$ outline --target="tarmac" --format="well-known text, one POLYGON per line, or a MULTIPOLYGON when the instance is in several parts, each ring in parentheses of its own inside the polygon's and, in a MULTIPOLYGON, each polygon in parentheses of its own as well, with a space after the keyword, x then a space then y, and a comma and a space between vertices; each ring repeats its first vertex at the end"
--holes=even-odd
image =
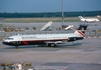
MULTIPOLYGON (((31 46, 21 46, 19 47, 21 48, 17 49, 16 50, 14 46, 11 46, 3 45, 1 40, 0 42, 0 63, 5 63, 9 62, 14 63, 24 62, 28 62, 32 63, 32 67, 36 68, 34 69, 37 70, 101 70, 101 38, 85 38, 84 40, 66 44, 58 45, 59 46, 55 48, 53 47, 48 47, 44 45, 38 46, 33 45, 31 46)), ((79 21, 78 23, 80 23, 79 21)), ((93 24, 92 22, 91 24, 93 24)), ((96 28, 98 28, 97 26, 96 28)), ((100 29, 100 26, 99 27, 100 29)))

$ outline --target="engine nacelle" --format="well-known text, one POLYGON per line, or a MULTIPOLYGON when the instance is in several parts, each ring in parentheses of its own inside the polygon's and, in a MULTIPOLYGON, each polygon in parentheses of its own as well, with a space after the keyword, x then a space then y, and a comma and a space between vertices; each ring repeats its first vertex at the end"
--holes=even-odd
POLYGON ((85 38, 82 37, 71 37, 73 38, 68 38, 68 42, 76 41, 77 40, 81 40, 85 38))

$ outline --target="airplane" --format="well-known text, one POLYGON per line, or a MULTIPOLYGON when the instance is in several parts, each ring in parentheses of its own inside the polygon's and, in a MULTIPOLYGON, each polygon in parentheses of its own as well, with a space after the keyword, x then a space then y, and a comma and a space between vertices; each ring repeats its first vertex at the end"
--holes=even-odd
POLYGON ((79 16, 79 17, 81 21, 89 23, 94 22, 99 22, 99 19, 95 18, 84 18, 81 16, 79 16))
POLYGON ((53 43, 55 48, 56 46, 57 48, 57 44, 64 44, 68 42, 71 42, 84 39, 84 35, 85 31, 87 28, 87 26, 85 25, 80 25, 78 29, 78 31, 77 29, 74 33, 62 34, 64 33, 58 34, 39 34, 25 35, 19 35, 11 36, 6 39, 4 39, 2 43, 6 45, 13 46, 15 46, 16 49, 20 48, 19 47, 19 46, 26 45, 46 45, 50 47, 51 47, 53 43))

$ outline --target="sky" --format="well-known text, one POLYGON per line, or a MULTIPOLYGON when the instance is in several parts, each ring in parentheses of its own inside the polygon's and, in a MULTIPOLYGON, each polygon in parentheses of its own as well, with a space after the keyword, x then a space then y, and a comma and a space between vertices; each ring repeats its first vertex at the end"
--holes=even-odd
MULTIPOLYGON (((17 12, 28 13, 43 12, 61 12, 62 10, 62 0, 0 0, 0 12, 11 12, 9 13, 17 12)), ((101 0, 64 0, 64 12, 68 12, 81 11, 97 11, 101 10, 101 0)))

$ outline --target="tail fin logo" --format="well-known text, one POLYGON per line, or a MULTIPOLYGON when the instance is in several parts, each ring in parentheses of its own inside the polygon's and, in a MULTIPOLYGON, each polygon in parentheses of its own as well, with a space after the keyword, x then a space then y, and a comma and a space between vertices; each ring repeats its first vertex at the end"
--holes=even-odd
POLYGON ((74 33, 75 34, 79 35, 83 37, 84 37, 85 30, 87 29, 87 25, 79 25, 78 31, 77 29, 74 33))
POLYGON ((84 35, 80 30, 76 31, 82 36, 84 36, 84 35))

